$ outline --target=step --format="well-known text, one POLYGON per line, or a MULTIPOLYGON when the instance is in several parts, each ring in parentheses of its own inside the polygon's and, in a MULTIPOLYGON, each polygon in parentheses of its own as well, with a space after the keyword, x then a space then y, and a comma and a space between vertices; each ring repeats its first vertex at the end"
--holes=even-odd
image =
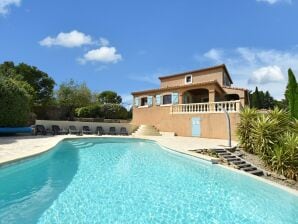
POLYGON ((258 169, 257 168, 252 166, 248 167, 242 168, 240 169, 247 172, 249 171, 253 171, 258 169))
POLYGON ((240 161, 240 159, 238 158, 225 158, 223 159, 229 162, 233 162, 232 163, 235 161, 240 161))
POLYGON ((248 173, 258 176, 263 176, 264 175, 263 171, 256 169, 258 170, 248 171, 248 173))
POLYGON ((233 154, 239 157, 241 157, 245 154, 239 152, 236 152, 233 154))
POLYGON ((244 168, 252 166, 251 165, 247 163, 245 163, 243 164, 236 165, 240 168, 244 168))
POLYGON ((140 125, 138 129, 132 134, 135 136, 161 136, 161 134, 159 132, 154 126, 150 125, 140 125))
POLYGON ((246 164, 246 162, 242 160, 238 160, 240 161, 234 161, 233 164, 238 166, 242 164, 246 164))
POLYGON ((223 152, 228 152, 224 149, 210 149, 218 153, 223 152))
POLYGON ((233 154, 226 152, 222 152, 224 153, 218 153, 219 156, 231 155, 233 154))
POLYGON ((155 134, 156 133, 161 134, 159 132, 155 131, 138 131, 134 133, 137 134, 144 134, 142 133, 147 134, 155 134))
POLYGON ((230 155, 224 155, 226 156, 222 156, 226 159, 230 159, 237 158, 236 156, 230 155))

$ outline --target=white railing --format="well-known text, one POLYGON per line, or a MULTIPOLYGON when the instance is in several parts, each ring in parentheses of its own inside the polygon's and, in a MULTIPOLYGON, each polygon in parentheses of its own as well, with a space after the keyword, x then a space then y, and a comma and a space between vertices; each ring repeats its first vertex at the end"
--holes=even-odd
POLYGON ((238 101, 229 101, 215 102, 201 103, 181 104, 172 105, 170 113, 175 114, 180 114, 199 113, 222 113, 224 109, 229 112, 239 112, 240 110, 240 100, 236 100, 238 101))

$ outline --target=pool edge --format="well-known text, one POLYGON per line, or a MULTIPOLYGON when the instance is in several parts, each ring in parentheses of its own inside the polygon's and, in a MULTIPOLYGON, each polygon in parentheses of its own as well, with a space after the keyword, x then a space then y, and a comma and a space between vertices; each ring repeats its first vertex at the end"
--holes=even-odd
MULTIPOLYGON (((148 136, 143 138, 144 137, 138 136, 139 137, 131 136, 63 136, 63 138, 59 139, 54 145, 48 148, 38 152, 33 153, 29 155, 26 155, 2 162, 0 160, 0 168, 8 165, 12 165, 15 163, 20 162, 24 160, 30 159, 41 155, 44 153, 48 152, 53 149, 61 142, 65 140, 89 139, 104 138, 116 138, 133 139, 137 139, 149 141, 153 142, 157 144, 164 150, 170 151, 173 153, 183 155, 189 157, 191 157, 197 160, 201 160, 206 161, 212 163, 211 157, 207 157, 205 158, 193 155, 189 153, 178 151, 172 148, 165 146, 157 140, 155 139, 149 139, 148 136)), ((226 169, 230 169, 229 170, 255 179, 271 185, 287 192, 296 196, 298 196, 298 190, 293 189, 291 188, 261 177, 249 174, 239 170, 220 164, 214 164, 226 169)))

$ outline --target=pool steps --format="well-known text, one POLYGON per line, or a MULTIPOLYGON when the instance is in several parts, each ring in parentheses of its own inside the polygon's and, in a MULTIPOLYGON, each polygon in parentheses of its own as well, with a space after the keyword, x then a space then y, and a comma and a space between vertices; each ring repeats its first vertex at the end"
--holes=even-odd
POLYGON ((131 135, 136 136, 161 136, 160 132, 153 126, 151 125, 140 125, 138 129, 131 135))
MULTIPOLYGON (((234 153, 224 148, 213 148, 208 150, 211 152, 217 154, 220 159, 225 162, 237 169, 238 169, 253 175, 261 176, 265 175, 264 171, 251 164, 242 158, 241 157, 242 155, 238 153, 234 153)), ((200 153, 203 151, 201 150, 192 150, 200 153)))
POLYGON ((234 153, 226 149, 222 148, 220 149, 213 149, 213 153, 214 152, 224 161, 236 168, 248 173, 259 176, 263 176, 264 174, 264 172, 240 157, 243 155, 234 153))

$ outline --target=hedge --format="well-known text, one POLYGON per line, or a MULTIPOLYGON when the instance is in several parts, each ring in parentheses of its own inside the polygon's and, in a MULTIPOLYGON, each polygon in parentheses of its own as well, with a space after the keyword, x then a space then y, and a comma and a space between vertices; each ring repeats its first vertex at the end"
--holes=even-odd
POLYGON ((127 119, 128 117, 128 111, 122 106, 118 104, 94 104, 96 105, 92 105, 85 107, 78 108, 74 111, 77 117, 86 118, 95 118, 114 119, 127 119))
POLYGON ((30 112, 30 106, 29 97, 26 91, 22 88, 15 82, 13 80, 0 77, 0 127, 19 127, 27 125, 30 112))

